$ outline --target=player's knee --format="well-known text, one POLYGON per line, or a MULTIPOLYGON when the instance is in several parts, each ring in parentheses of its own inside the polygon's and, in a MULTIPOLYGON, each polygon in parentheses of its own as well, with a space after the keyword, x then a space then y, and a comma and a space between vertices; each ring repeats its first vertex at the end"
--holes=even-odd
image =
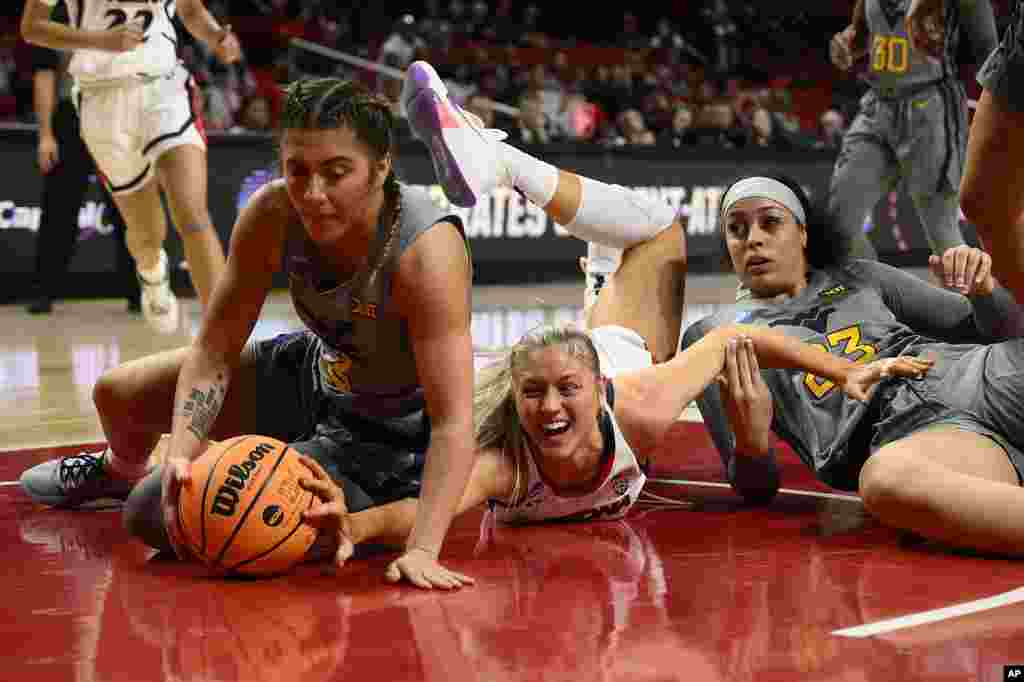
POLYGON ((887 452, 883 449, 868 459, 862 468, 859 477, 859 493, 866 509, 876 516, 883 517, 893 508, 905 504, 908 495, 913 488, 914 481, 918 478, 919 472, 912 459, 897 452, 887 452))
POLYGON ((114 368, 103 373, 94 385, 92 393, 93 403, 100 415, 110 416, 116 413, 119 405, 119 397, 121 393, 118 368, 114 368))
POLYGON ((188 210, 180 220, 175 220, 174 225, 179 235, 184 238, 191 236, 213 231, 213 227, 211 218, 205 210, 188 210))
POLYGON ((161 475, 162 467, 158 467, 138 483, 125 501, 122 513, 122 524, 129 534, 151 547, 164 551, 172 550, 164 525, 161 506, 161 475))

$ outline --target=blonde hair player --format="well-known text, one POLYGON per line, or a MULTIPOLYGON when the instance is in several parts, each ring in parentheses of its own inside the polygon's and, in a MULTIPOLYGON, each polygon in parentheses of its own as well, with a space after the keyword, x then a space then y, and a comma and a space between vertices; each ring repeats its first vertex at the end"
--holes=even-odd
MULTIPOLYGON (((693 348, 666 363, 654 364, 643 335, 627 325, 638 317, 633 300, 654 301, 643 307, 647 330, 662 325, 661 335, 672 335, 669 311, 681 308, 679 297, 650 298, 649 292, 670 277, 679 259, 680 226, 675 226, 653 240, 626 249, 620 269, 609 280, 594 305, 593 314, 606 322, 588 330, 570 326, 535 328, 496 361, 479 371, 472 401, 476 454, 467 486, 456 509, 456 514, 489 502, 498 521, 511 524, 545 521, 592 521, 622 518, 638 499, 646 481, 645 472, 664 436, 687 404, 723 371, 729 357, 748 346, 768 366, 799 368, 830 378, 854 399, 867 399, 878 381, 888 375, 915 376, 928 370, 928 362, 901 358, 859 366, 769 329, 734 326, 717 330, 693 348)), ((411 497, 380 505, 369 505, 362 487, 318 458, 302 458, 312 473, 303 485, 317 494, 322 504, 307 515, 307 521, 321 529, 320 539, 308 558, 344 564, 360 542, 407 544, 422 506, 411 497)), ((167 539, 141 531, 138 536, 155 547, 167 549, 167 539)), ((429 589, 432 583, 412 578, 412 583, 429 589)), ((395 567, 387 575, 392 581, 401 578, 395 567)))
POLYGON ((173 333, 179 328, 180 306, 170 287, 170 268, 163 245, 167 228, 159 190, 164 191, 175 227, 181 237, 194 286, 204 307, 225 268, 225 253, 207 209, 206 143, 201 120, 193 108, 194 81, 177 56, 178 37, 172 21, 175 11, 191 34, 206 44, 221 61, 231 64, 240 58, 240 45, 229 27, 221 27, 199 0, 102 0, 65 0, 71 22, 63 24, 50 20, 51 9, 61 0, 26 0, 20 25, 25 41, 54 49, 74 52, 68 69, 73 79, 82 135, 127 225, 127 245, 134 258, 142 291, 142 306, 145 319, 159 333, 173 333))
MULTIPOLYGON (((549 521, 595 521, 623 518, 641 494, 652 458, 685 406, 721 374, 729 357, 746 347, 766 366, 800 369, 830 377, 854 400, 868 400, 877 382, 888 376, 918 376, 928 370, 928 361, 899 357, 859 366, 770 329, 737 325, 719 328, 667 363, 653 364, 642 337, 634 330, 613 323, 635 315, 629 302, 641 299, 679 251, 664 238, 627 250, 619 271, 612 276, 594 306, 609 323, 589 330, 549 326, 530 332, 500 359, 478 372, 473 408, 478 455, 459 512, 488 502, 499 522, 516 524, 549 521), (627 289, 614 292, 618 284, 627 282, 627 289)), ((304 459, 314 475, 303 484, 318 495, 323 504, 307 513, 307 520, 323 531, 314 555, 343 565, 360 542, 402 542, 413 526, 417 503, 411 499, 350 514, 343 489, 313 461, 304 459)), ((647 314, 663 321, 660 306, 651 305, 647 314)))

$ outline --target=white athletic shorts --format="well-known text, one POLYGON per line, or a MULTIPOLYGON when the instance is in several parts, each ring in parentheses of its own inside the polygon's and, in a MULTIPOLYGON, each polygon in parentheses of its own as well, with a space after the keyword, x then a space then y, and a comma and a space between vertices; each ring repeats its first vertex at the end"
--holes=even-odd
POLYGON ((191 144, 206 149, 206 142, 201 115, 194 110, 193 99, 195 84, 189 72, 180 63, 173 72, 164 76, 92 83, 76 88, 75 100, 78 108, 82 136, 112 194, 132 192, 144 186, 153 174, 156 161, 163 152, 180 145, 191 144))
POLYGON ((621 326, 609 325, 595 328, 589 331, 589 335, 598 351, 602 374, 611 379, 619 373, 651 366, 653 362, 652 356, 641 336, 633 330, 621 326))

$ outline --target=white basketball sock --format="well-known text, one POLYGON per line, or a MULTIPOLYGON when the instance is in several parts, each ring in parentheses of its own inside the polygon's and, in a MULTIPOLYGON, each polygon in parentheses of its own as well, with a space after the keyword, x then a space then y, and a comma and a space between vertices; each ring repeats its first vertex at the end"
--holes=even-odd
POLYGON ((504 142, 497 142, 498 151, 509 175, 508 180, 513 186, 521 191, 530 201, 539 207, 544 208, 554 196, 557 188, 559 171, 556 167, 526 153, 504 142))
POLYGON ((621 249, 650 240, 672 224, 676 217, 676 211, 665 201, 648 197, 642 193, 622 186, 605 183, 581 176, 582 190, 581 202, 574 219, 564 228, 575 236, 586 241, 621 249))
POLYGON ((608 278, 616 272, 621 262, 623 249, 612 247, 590 242, 587 251, 585 274, 584 311, 588 310, 596 301, 600 292, 607 282, 608 278))
POLYGON ((145 282, 149 284, 157 284, 163 281, 166 276, 168 265, 168 259, 165 251, 161 247, 159 255, 158 263, 153 269, 147 269, 137 268, 138 272, 145 282))

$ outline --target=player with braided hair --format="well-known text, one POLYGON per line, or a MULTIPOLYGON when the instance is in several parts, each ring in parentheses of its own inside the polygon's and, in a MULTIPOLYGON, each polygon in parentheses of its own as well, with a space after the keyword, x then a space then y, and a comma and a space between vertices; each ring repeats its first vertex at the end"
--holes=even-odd
POLYGON ((280 131, 281 178, 262 186, 243 208, 233 230, 227 272, 215 291, 194 345, 129 362, 103 375, 94 389, 94 399, 110 445, 105 452, 48 461, 23 473, 21 481, 28 495, 45 504, 74 507, 99 497, 127 497, 124 520, 131 531, 153 545, 180 547, 174 510, 180 486, 187 481, 188 465, 211 439, 255 432, 284 440, 343 481, 350 504, 359 508, 419 494, 422 477, 422 503, 404 553, 388 571, 424 587, 455 588, 469 580, 440 566, 437 557, 473 462, 473 359, 470 332, 471 263, 460 218, 439 208, 424 192, 399 183, 393 169, 394 120, 389 105, 356 82, 324 78, 298 80, 287 89, 280 131), (294 305, 307 330, 246 344, 271 286, 274 272, 285 268, 294 305), (163 432, 170 432, 167 458, 156 471, 147 472, 147 457, 163 432))

